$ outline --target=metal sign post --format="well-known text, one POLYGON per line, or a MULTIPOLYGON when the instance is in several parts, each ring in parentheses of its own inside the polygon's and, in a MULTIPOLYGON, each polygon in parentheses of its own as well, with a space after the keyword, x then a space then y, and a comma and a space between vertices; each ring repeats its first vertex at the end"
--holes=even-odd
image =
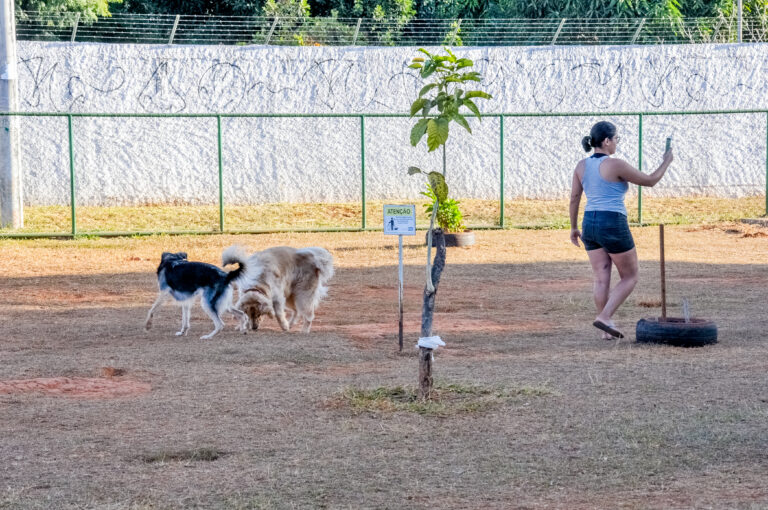
POLYGON ((399 319, 398 326, 398 339, 399 351, 402 352, 403 344, 403 235, 415 235, 416 231, 415 205, 411 204, 409 205, 384 205, 383 211, 384 229, 384 235, 398 235, 399 241, 399 256, 398 277, 399 281, 398 296, 399 319))

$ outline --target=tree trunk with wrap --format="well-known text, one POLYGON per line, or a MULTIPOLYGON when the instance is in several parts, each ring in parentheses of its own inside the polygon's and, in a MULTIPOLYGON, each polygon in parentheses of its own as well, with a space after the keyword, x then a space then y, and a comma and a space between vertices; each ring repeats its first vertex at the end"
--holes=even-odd
MULTIPOLYGON (((444 236, 442 230, 438 228, 433 230, 433 241, 436 251, 434 262, 431 271, 433 289, 430 293, 429 287, 425 286, 423 298, 421 337, 423 338, 432 336, 432 326, 434 309, 439 280, 445 266, 446 256, 446 249, 444 236)), ((431 399, 433 380, 432 373, 433 349, 420 347, 419 362, 419 399, 426 400, 431 399)))

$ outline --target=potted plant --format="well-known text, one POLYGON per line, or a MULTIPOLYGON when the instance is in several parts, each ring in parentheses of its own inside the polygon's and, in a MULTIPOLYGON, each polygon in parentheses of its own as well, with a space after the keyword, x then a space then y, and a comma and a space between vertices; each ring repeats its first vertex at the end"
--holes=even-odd
POLYGON ((435 219, 439 228, 443 229, 446 247, 462 247, 474 245, 475 240, 473 231, 467 229, 463 222, 463 216, 459 208, 459 201, 448 198, 442 201, 438 201, 436 196, 428 182, 427 185, 427 190, 420 193, 424 196, 430 199, 431 203, 425 204, 425 212, 430 215, 433 212, 435 203, 439 204, 435 219))
POLYGON ((435 219, 441 211, 445 222, 442 226, 460 228, 463 224, 457 201, 449 199, 446 181, 446 156, 445 145, 448 140, 451 122, 458 124, 471 134, 471 129, 464 114, 467 110, 482 120, 475 99, 491 99, 490 94, 479 90, 463 90, 468 83, 483 81, 479 73, 468 69, 473 66, 473 61, 467 58, 458 58, 446 47, 446 55, 433 54, 424 49, 418 49, 425 57, 415 57, 409 67, 419 71, 419 76, 426 82, 410 109, 411 118, 420 117, 410 131, 411 146, 417 146, 426 134, 429 153, 442 147, 442 173, 434 171, 426 172, 417 167, 409 166, 408 175, 426 174, 429 185, 426 195, 432 200, 430 224, 427 234, 427 246, 426 283, 423 296, 422 321, 419 342, 419 397, 424 400, 431 398, 432 381, 432 351, 444 342, 438 337, 432 336, 432 320, 438 284, 446 262, 446 240, 443 234, 443 228, 434 229, 435 219), (431 254, 433 235, 436 243, 436 254, 432 268, 431 254))

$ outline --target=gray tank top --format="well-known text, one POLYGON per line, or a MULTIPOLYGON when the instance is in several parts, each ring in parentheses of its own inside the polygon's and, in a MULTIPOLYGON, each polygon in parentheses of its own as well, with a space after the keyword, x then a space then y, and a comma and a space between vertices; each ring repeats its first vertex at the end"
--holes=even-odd
POLYGON ((585 211, 607 211, 618 212, 627 215, 624 198, 628 188, 628 182, 609 182, 602 178, 599 171, 600 164, 608 159, 607 155, 606 157, 590 157, 585 160, 585 169, 582 180, 582 184, 587 200, 585 211))

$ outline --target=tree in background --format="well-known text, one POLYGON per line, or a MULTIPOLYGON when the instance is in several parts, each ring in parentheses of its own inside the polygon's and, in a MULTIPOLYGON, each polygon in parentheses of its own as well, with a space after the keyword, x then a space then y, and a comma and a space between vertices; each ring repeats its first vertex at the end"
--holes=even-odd
POLYGON ((95 20, 99 17, 110 16, 109 4, 119 3, 122 0, 16 0, 15 4, 16 18, 21 20, 26 19, 26 12, 31 12, 49 15, 59 15, 63 19, 68 19, 79 13, 84 20, 95 20))
POLYGON ((264 0, 138 0, 123 0, 120 5, 115 6, 112 12, 119 13, 162 14, 238 16, 258 15, 265 4, 264 0))

